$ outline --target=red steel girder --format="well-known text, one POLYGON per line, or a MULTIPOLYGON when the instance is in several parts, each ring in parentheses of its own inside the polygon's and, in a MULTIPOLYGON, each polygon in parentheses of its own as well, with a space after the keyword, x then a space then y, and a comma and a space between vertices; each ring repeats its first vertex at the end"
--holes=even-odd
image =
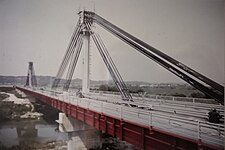
POLYGON ((222 148, 219 148, 205 143, 201 143, 201 141, 197 141, 187 138, 171 133, 153 128, 148 128, 150 127, 140 125, 132 122, 130 122, 104 114, 90 110, 61 101, 29 90, 18 87, 16 87, 20 90, 32 96, 45 103, 62 111, 75 119, 82 121, 87 124, 95 128, 120 139, 142 149, 149 150, 176 150, 174 149, 181 150, 196 150, 201 148, 205 150, 218 150, 222 148))

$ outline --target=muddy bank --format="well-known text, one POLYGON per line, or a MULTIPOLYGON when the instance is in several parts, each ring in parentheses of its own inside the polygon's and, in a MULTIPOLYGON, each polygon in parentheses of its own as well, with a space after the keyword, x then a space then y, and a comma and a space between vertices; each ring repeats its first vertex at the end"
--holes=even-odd
POLYGON ((41 113, 37 113, 32 103, 27 97, 23 97, 22 94, 18 93, 18 91, 13 88, 8 88, 10 87, 5 88, 1 87, 0 90, 0 98, 1 96, 0 103, 0 122, 16 120, 18 121, 21 119, 39 119, 42 115, 41 113))
POLYGON ((23 94, 21 92, 13 88, 7 87, 6 88, 0 87, 0 122, 5 121, 15 120, 19 121, 21 119, 40 119, 41 115, 48 123, 54 124, 56 119, 58 119, 58 115, 59 111, 53 107, 49 106, 38 100, 34 100, 36 99, 23 94))
POLYGON ((0 87, 0 92, 4 92, 13 94, 18 98, 23 98, 21 93, 20 95, 16 90, 15 88, 11 87, 0 87))
POLYGON ((30 112, 32 108, 28 105, 14 104, 13 102, 9 102, 1 101, 0 104, 0 122, 14 120, 18 120, 22 119, 23 115, 24 115, 28 112, 30 112))

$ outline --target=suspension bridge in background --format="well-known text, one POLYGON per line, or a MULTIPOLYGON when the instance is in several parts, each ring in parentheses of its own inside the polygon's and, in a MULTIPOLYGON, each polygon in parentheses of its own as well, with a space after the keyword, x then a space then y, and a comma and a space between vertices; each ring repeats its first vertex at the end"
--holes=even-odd
POLYGON ((60 67, 53 83, 51 89, 41 89, 37 88, 37 82, 35 76, 32 62, 29 62, 28 74, 25 88, 17 86, 15 87, 27 94, 31 95, 41 101, 56 108, 75 119, 79 120, 105 133, 107 133, 142 149, 167 149, 178 149, 182 150, 187 149, 193 150, 194 149, 223 149, 224 145, 224 115, 224 87, 187 66, 140 40, 93 12, 87 11, 79 11, 79 20, 76 26, 60 67), (136 50, 152 60, 183 80, 210 97, 211 99, 190 98, 152 95, 147 94, 142 96, 132 93, 130 93, 100 36, 93 28, 93 23, 102 27, 136 50), (119 92, 94 91, 90 89, 89 64, 90 66, 90 42, 92 38, 119 92), (72 92, 68 92, 70 85, 82 47, 84 45, 84 69, 82 83, 82 91, 72 92), (223 123, 212 123, 208 122, 208 112, 213 108, 217 109, 222 117, 220 120, 223 123), (59 91, 59 84, 62 78, 66 72, 66 81, 63 86, 63 91, 59 91))

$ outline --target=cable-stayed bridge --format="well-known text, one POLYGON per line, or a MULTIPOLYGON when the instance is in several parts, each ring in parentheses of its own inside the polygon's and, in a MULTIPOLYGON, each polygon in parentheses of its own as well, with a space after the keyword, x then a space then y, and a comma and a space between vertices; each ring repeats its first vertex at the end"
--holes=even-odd
POLYGON ((36 84, 33 67, 29 67, 26 87, 16 87, 20 90, 60 110, 69 116, 82 121, 100 130, 143 149, 223 149, 224 145, 224 125, 207 122, 209 109, 215 108, 222 116, 221 123, 224 119, 224 87, 180 62, 165 54, 153 47, 135 37, 93 12, 85 11, 81 11, 78 13, 80 17, 76 26, 69 44, 52 86, 52 89, 46 90, 35 88, 36 84), (213 99, 197 99, 148 95, 140 97, 134 94, 130 93, 100 36, 97 32, 93 30, 93 24, 99 25, 145 56, 149 58, 183 80, 213 99), (102 92, 90 90, 90 81, 89 77, 90 71, 90 45, 91 39, 95 44, 119 92, 119 93, 102 92), (82 91, 71 93, 68 92, 78 59, 82 49, 84 45, 84 70, 82 84, 82 91), (63 86, 63 91, 57 91, 60 81, 66 72, 66 82, 63 86))

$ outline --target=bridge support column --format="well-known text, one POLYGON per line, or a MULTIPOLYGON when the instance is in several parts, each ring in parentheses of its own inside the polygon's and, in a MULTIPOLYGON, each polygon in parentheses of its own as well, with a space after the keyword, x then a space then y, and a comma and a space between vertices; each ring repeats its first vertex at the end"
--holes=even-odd
POLYGON ((82 91, 83 93, 88 92, 89 92, 89 86, 90 88, 89 81, 89 73, 90 75, 89 69, 90 61, 89 63, 90 57, 90 35, 88 31, 85 31, 83 32, 84 36, 83 35, 84 43, 84 57, 83 61, 84 69, 83 74, 82 87, 82 91))
POLYGON ((70 117, 63 113, 59 113, 59 120, 56 121, 59 123, 59 131, 68 133, 68 139, 69 137, 68 144, 68 150, 80 149, 84 150, 85 149, 89 149, 94 148, 101 147, 102 143, 101 142, 101 132, 92 127, 78 120, 76 120, 70 117))

